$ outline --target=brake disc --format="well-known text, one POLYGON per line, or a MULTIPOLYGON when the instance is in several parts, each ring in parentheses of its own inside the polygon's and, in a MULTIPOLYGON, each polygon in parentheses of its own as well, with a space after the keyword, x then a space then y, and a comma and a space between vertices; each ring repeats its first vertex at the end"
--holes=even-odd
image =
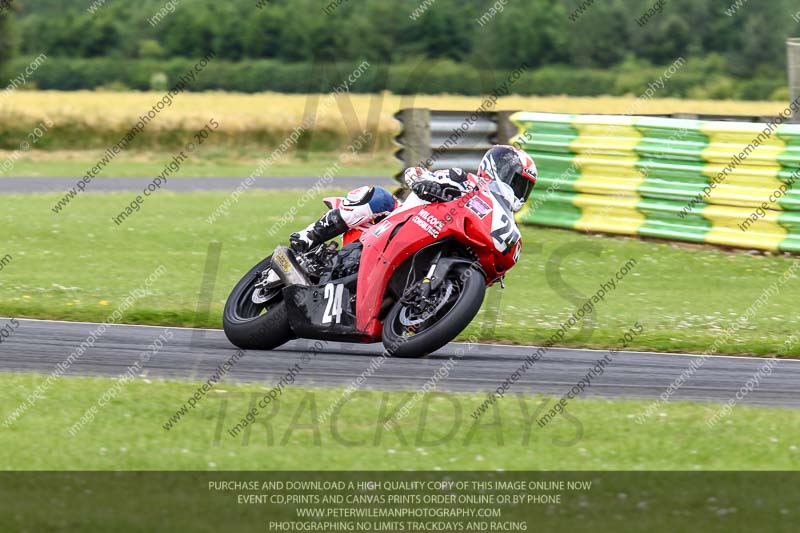
POLYGON ((400 322, 403 326, 408 327, 416 326, 425 322, 441 310, 447 303, 454 290, 453 282, 447 281, 447 285, 445 290, 438 293, 440 296, 434 308, 429 311, 424 311, 420 314, 415 312, 415 310, 410 310, 408 306, 403 306, 400 312, 399 317, 400 322))

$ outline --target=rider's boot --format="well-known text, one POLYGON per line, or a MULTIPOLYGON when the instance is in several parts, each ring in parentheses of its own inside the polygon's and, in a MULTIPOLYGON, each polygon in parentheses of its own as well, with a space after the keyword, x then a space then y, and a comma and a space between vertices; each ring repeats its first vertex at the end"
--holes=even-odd
POLYGON ((332 209, 317 221, 313 223, 303 230, 290 235, 289 239, 291 248, 298 253, 304 253, 316 246, 343 234, 349 227, 343 218, 339 209, 332 209))

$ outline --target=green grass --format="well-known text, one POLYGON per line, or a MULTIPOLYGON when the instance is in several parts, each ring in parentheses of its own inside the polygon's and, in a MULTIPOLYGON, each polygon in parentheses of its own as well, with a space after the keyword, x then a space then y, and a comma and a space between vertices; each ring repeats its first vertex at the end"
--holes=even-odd
MULTIPOLYGON (((53 153, 39 152, 27 152, 7 172, 0 172, 0 176, 65 177, 81 177, 104 155, 99 151, 82 151, 70 152, 61 151, 53 153)), ((251 175, 259 165, 259 160, 269 156, 269 152, 260 153, 249 149, 232 155, 232 150, 210 149, 196 152, 183 165, 176 177, 215 177, 220 176, 243 177, 251 175)), ((143 152, 121 153, 101 176, 114 177, 132 177, 155 176, 162 172, 164 166, 172 160, 175 153, 143 152)), ((339 153, 311 152, 303 155, 280 158, 263 173, 267 176, 312 176, 324 174, 328 168, 338 160, 339 153)), ((388 153, 380 153, 356 159, 349 163, 341 173, 347 175, 386 176, 397 174, 401 165, 388 153)), ((0 162, 8 157, 7 153, 0 156, 0 162)))
MULTIPOLYGON (((0 200, 1 256, 10 255, 13 259, 0 270, 0 315, 90 321, 102 321, 161 264, 168 270, 124 316, 123 322, 173 325, 220 326, 222 308, 230 290, 243 273, 275 247, 288 233, 313 221, 324 206, 314 199, 299 207, 297 219, 282 226, 273 238, 266 233, 302 195, 300 191, 247 191, 231 209, 229 214, 210 226, 206 221, 228 194, 213 192, 175 194, 165 191, 149 198, 140 211, 118 228, 111 220, 133 197, 132 193, 83 194, 58 216, 50 210, 60 195, 4 195, 0 200), (223 244, 208 320, 196 319, 202 277, 210 242, 223 244)), ((551 336, 585 298, 592 295, 632 257, 638 264, 597 306, 590 317, 569 330, 560 346, 617 347, 619 337, 639 320, 645 329, 631 345, 632 349, 703 352, 795 261, 792 257, 752 255, 713 248, 594 235, 528 226, 523 229, 524 246, 521 261, 507 277, 507 289, 501 293, 499 318, 493 331, 484 329, 484 340, 531 344, 541 343, 551 336)), ((779 353, 787 337, 798 330, 797 302, 800 298, 800 284, 793 278, 720 346, 720 352, 763 354, 779 353)), ((800 356, 800 346, 789 349, 787 356, 800 356)), ((461 338, 477 333, 480 328, 476 323, 461 338)))
MULTIPOLYGON (((649 403, 642 401, 573 400, 567 408, 573 419, 558 418, 542 429, 534 421, 541 397, 507 396, 477 423, 468 414, 485 396, 473 394, 444 395, 437 392, 416 404, 395 430, 379 432, 378 418, 405 403, 412 393, 357 392, 330 421, 316 425, 312 413, 321 413, 342 395, 339 389, 286 388, 273 414, 266 408, 249 434, 231 437, 227 432, 273 384, 221 384, 167 432, 162 426, 199 386, 182 382, 134 380, 95 415, 95 419, 71 437, 68 430, 117 381, 109 378, 70 378, 57 380, 45 396, 9 429, 0 429, 0 470, 435 470, 797 470, 800 466, 800 411, 787 409, 737 407, 727 419, 710 430, 704 421, 720 407, 714 404, 675 403, 664 406, 658 414, 639 426, 634 419, 649 403), (456 415, 456 402, 462 407, 460 416, 456 415)), ((0 375, 0 413, 4 420, 44 378, 38 375, 0 375)))

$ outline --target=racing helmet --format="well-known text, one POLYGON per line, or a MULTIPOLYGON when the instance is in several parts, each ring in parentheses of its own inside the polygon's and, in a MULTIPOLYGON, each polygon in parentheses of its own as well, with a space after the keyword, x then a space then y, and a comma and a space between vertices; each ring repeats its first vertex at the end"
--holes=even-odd
POLYGON ((489 182, 494 181, 506 184, 513 193, 512 210, 519 211, 527 200, 535 185, 538 174, 536 166, 532 158, 524 151, 508 145, 497 145, 488 150, 481 161, 478 170, 478 177, 489 182))

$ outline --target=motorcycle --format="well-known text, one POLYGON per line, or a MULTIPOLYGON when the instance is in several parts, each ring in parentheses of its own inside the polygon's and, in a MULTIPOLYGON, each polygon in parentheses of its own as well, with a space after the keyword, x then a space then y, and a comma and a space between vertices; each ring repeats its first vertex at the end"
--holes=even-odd
MULTIPOLYGON (((341 250, 336 243, 322 244, 303 254, 296 254, 287 246, 278 246, 273 253, 250 270, 233 289, 226 303, 223 320, 225 335, 235 345, 243 349, 267 350, 276 348, 296 337, 310 339, 365 343, 383 342, 389 355, 400 357, 422 357, 439 349, 455 338, 469 325, 481 307, 487 286, 503 281, 505 274, 518 262, 521 246, 521 235, 509 205, 496 182, 485 183, 474 175, 469 175, 475 190, 462 195, 446 192, 440 197, 423 199, 412 192, 402 205, 381 221, 351 229, 344 235, 341 250)), ((339 208, 344 198, 324 198, 329 209, 339 208)))

